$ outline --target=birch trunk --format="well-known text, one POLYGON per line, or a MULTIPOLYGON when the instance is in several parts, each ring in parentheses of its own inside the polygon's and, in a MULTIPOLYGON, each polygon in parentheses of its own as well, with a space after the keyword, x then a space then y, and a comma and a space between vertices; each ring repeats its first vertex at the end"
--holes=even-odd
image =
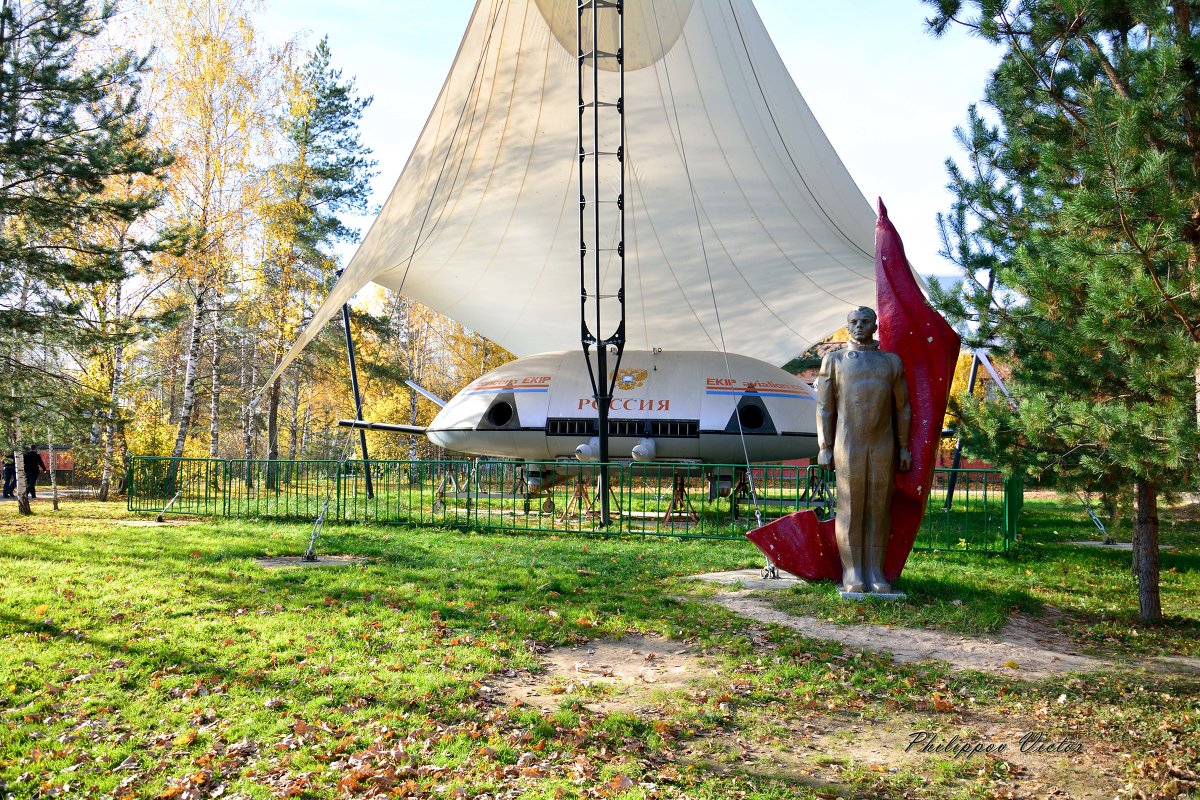
MULTIPOLYGON (((268 424, 267 431, 268 442, 267 447, 267 489, 272 490, 277 489, 278 435, 278 413, 281 396, 282 375, 272 382, 269 395, 268 424)), ((278 350, 273 367, 277 368, 282 356, 278 350)))
MULTIPOLYGON (((418 425, 418 393, 410 387, 409 392, 409 398, 410 424, 414 426, 418 425)), ((414 461, 418 459, 419 455, 418 450, 419 444, 417 436, 410 436, 408 447, 410 461, 414 461)))
POLYGON ((195 383, 200 345, 200 330, 203 324, 204 310, 204 292, 199 292, 196 296, 193 321, 185 364, 183 395, 176 440, 172 452, 172 460, 168 468, 165 488, 166 494, 173 495, 179 490, 177 483, 180 467, 180 463, 178 459, 182 458, 195 407, 195 383))
MULTIPOLYGON (((251 462, 254 456, 253 443, 253 428, 255 423, 254 402, 252 398, 246 405, 243 412, 242 441, 243 458, 245 463, 245 485, 248 492, 254 489, 254 474, 251 462)), ((256 357, 257 343, 256 339, 252 340, 248 358, 244 355, 241 377, 243 392, 243 397, 251 397, 253 392, 254 374, 253 363, 256 357)))
POLYGON ((28 491, 27 477, 24 468, 23 451, 21 447, 21 421, 19 415, 14 415, 14 433, 13 448, 17 483, 16 492, 19 515, 31 515, 32 511, 28 491))
POLYGON ((311 404, 306 408, 300 435, 300 439, 299 454, 307 452, 308 441, 311 417, 311 404))
POLYGON ((210 358, 211 380, 210 414, 209 437, 210 435, 209 457, 214 459, 219 458, 219 438, 220 434, 219 423, 220 375, 219 376, 220 346, 219 309, 214 309, 212 331, 212 342, 210 358))
POLYGON ((203 291, 196 296, 193 321, 185 364, 182 407, 181 406, 176 440, 172 452, 172 458, 177 459, 182 457, 195 405, 195 384, 200 345, 200 332, 203 322, 204 310, 203 291))
POLYGON ((290 406, 289 443, 289 464, 287 478, 288 482, 294 484, 298 481, 299 470, 296 461, 298 453, 299 399, 300 389, 299 376, 294 383, 290 406))
POLYGON ((295 384, 290 407, 289 444, 289 459, 294 462, 297 458, 298 453, 299 415, 300 384, 298 376, 295 384))

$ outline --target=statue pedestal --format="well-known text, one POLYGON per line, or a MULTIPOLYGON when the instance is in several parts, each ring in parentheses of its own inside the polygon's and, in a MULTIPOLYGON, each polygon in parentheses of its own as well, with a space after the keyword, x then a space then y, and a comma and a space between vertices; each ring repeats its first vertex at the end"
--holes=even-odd
POLYGON ((843 600, 849 600, 860 601, 872 598, 887 601, 900 601, 906 599, 907 595, 901 592, 881 593, 853 592, 840 591, 839 594, 843 600))

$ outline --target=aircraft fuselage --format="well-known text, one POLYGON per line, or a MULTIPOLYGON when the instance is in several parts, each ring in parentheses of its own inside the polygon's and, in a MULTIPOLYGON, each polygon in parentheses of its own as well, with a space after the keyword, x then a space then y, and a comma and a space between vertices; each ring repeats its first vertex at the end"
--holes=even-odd
MULTIPOLYGON (((811 457, 816 454, 815 395, 810 385, 774 366, 746 356, 708 351, 625 351, 609 408, 609 460, 683 461, 713 463, 765 462, 811 457)), ((444 407, 427 429, 427 437, 439 446, 457 452, 542 462, 574 457, 598 434, 596 400, 581 351, 565 351, 528 356, 508 363, 471 383, 444 407)))

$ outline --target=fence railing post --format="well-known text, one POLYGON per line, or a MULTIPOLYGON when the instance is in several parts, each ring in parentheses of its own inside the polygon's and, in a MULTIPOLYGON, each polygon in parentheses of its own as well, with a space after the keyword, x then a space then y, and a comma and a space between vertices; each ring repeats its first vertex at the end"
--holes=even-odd
POLYGON ((1006 551, 1014 541, 1018 540, 1020 533, 1020 517, 1023 506, 1024 475, 1020 473, 1015 472, 1004 480, 1004 488, 1003 517, 1004 539, 1003 546, 1006 551))
POLYGON ((131 458, 127 468, 126 481, 127 510, 131 512, 133 511, 135 492, 134 466, 137 461, 137 457, 131 458))

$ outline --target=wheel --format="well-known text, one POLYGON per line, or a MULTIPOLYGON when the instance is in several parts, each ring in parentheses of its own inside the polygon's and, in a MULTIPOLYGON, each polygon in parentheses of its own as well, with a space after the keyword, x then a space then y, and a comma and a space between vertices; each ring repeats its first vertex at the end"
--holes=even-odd
POLYGON ((553 498, 546 498, 542 504, 542 511, 548 514, 553 513, 555 508, 555 504, 553 498))

